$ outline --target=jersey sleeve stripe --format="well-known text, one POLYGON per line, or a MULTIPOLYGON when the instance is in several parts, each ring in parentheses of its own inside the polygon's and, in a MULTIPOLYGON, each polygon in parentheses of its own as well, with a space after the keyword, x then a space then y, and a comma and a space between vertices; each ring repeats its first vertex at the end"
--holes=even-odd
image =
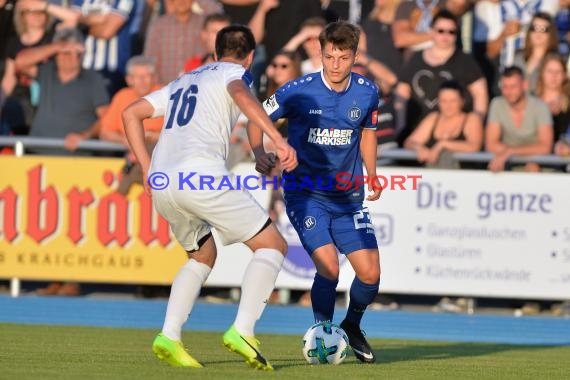
POLYGON ((251 73, 247 70, 243 73, 242 79, 246 84, 250 88, 253 83, 253 77, 251 73))

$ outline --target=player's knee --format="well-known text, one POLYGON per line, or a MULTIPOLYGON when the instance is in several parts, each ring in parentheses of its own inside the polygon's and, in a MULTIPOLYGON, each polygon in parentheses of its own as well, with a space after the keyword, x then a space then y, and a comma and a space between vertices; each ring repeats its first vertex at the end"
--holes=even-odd
POLYGON ((187 256, 189 260, 192 259, 202 264, 204 264, 212 268, 214 267, 216 261, 217 255, 216 253, 210 254, 205 254, 199 250, 196 250, 192 251, 185 251, 187 252, 187 256))
POLYGON ((369 269, 364 272, 365 273, 360 273, 359 277, 360 281, 361 281, 367 284, 375 284, 379 282, 380 276, 380 268, 369 268, 369 269))
POLYGON ((276 233, 275 236, 274 236, 269 239, 268 240, 270 245, 269 248, 275 249, 282 253, 286 255, 288 249, 288 245, 286 241, 280 233, 276 233))
POLYGON ((276 249, 281 252, 284 256, 287 254, 288 248, 288 244, 284 238, 279 234, 279 238, 277 243, 278 245, 278 247, 276 249))
POLYGON ((339 276, 339 267, 337 263, 326 263, 328 264, 321 265, 318 271, 319 275, 320 275, 330 280, 338 280, 339 276))

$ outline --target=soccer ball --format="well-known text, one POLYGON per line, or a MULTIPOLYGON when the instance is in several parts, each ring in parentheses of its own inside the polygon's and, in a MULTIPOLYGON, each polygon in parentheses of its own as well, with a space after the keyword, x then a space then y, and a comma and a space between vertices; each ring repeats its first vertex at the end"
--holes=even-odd
POLYGON ((304 335, 303 340, 303 354, 308 363, 313 364, 340 364, 346 358, 349 348, 349 341, 345 332, 338 325, 328 322, 321 322, 311 326, 304 335))

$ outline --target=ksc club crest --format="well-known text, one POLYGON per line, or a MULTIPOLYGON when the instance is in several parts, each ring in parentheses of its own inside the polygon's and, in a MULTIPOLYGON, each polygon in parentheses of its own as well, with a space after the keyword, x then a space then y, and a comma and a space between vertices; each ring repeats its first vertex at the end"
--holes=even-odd
MULTIPOLYGON (((295 276, 306 279, 313 279, 316 272, 315 266, 310 257, 302 245, 296 232, 289 220, 285 212, 281 210, 276 223, 278 228, 288 244, 288 252, 283 263, 283 269, 289 273, 295 276)), ((316 224, 316 219, 312 216, 307 216, 303 221, 303 229, 308 225, 313 229, 316 224)), ((339 254, 339 266, 342 266, 346 261, 346 257, 339 254)))
POLYGON ((315 227, 317 222, 315 217, 311 216, 307 216, 306 218, 305 216, 303 223, 304 227, 306 230, 310 230, 314 228, 315 227))
POLYGON ((361 118, 361 110, 357 107, 351 107, 348 112, 348 116, 351 120, 355 121, 361 118))

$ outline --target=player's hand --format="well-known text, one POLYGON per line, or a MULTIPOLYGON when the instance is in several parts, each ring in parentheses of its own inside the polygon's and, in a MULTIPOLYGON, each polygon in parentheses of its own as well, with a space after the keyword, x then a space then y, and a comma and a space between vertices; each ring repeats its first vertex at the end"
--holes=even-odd
POLYGON ((277 155, 280 161, 282 167, 285 171, 290 172, 294 170, 298 166, 297 155, 295 149, 288 144, 288 143, 283 140, 282 142, 276 144, 277 151, 277 155))
POLYGON ((269 175, 276 164, 276 157, 274 153, 266 153, 256 158, 256 163, 255 170, 264 175, 269 175))
POLYGON ((368 182, 368 191, 372 193, 373 194, 368 195, 366 199, 366 200, 371 201, 375 201, 379 199, 383 190, 379 180, 377 176, 373 176, 368 182))

